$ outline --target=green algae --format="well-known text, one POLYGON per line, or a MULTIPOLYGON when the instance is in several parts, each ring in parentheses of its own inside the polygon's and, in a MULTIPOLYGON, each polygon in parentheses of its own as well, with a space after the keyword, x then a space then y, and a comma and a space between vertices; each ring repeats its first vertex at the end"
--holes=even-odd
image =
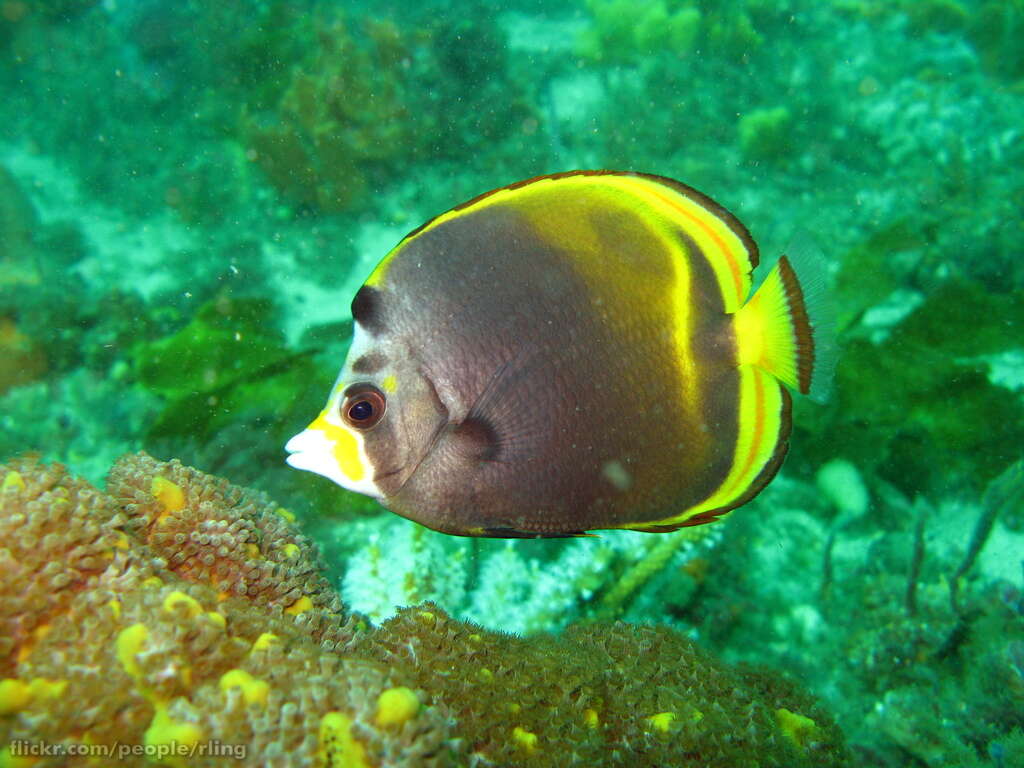
POLYGON ((1024 307, 1010 294, 991 294, 973 281, 951 280, 939 286, 879 343, 861 338, 845 342, 836 375, 836 397, 827 420, 819 424, 815 444, 822 452, 841 433, 844 455, 862 466, 870 467, 909 493, 918 488, 942 488, 954 478, 975 488, 1000 472, 1012 447, 1024 444, 1024 405, 1016 393, 991 382, 986 357, 1013 348, 1016 342, 1006 337, 1006 329, 1024 323, 1024 307))

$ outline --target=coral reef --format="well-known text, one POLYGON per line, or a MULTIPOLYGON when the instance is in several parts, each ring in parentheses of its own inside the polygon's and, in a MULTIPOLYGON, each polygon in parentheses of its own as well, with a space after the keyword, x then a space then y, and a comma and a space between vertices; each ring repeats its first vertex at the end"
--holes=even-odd
MULTIPOLYGON (((1020 554, 1024 548, 1018 512, 1024 492, 1024 463, 1017 460, 990 482, 979 503, 962 501, 933 504, 920 494, 909 500, 890 485, 874 481, 869 504, 835 508, 831 526, 807 511, 816 509, 813 493, 790 480, 766 491, 765 503, 774 511, 763 518, 734 516, 715 555, 718 572, 689 615, 710 647, 731 649, 729 660, 770 658, 794 671, 816 691, 827 691, 857 753, 870 765, 989 766, 997 754, 1013 754, 1014 735, 1024 711, 1024 598, 1020 554), (786 611, 759 612, 756 604, 786 603, 786 611), (880 530, 876 517, 888 520, 888 530, 880 530)), ((835 491, 859 484, 848 466, 832 465, 821 479, 835 491)))
POLYGON ((275 103, 268 108, 263 92, 259 102, 247 105, 241 117, 241 138, 248 154, 287 202, 319 212, 333 213, 365 207, 375 183, 399 172, 406 164, 431 154, 446 155, 466 149, 467 134, 458 128, 469 119, 482 135, 497 139, 531 114, 514 82, 502 90, 498 101, 484 101, 497 76, 503 78, 504 42, 497 28, 439 18, 417 26, 414 18, 392 19, 325 11, 314 14, 310 22, 297 24, 294 33, 308 40, 308 51, 292 67, 275 103), (463 86, 462 95, 449 103, 452 86, 463 86))
POLYGON ((660 537, 636 536, 629 532, 605 532, 600 536, 566 542, 536 541, 485 541, 445 536, 390 514, 350 522, 324 531, 323 542, 335 568, 342 572, 341 595, 348 605, 377 621, 393 616, 399 607, 429 599, 454 616, 507 632, 531 634, 561 630, 572 622, 597 618, 643 620, 645 606, 658 605, 657 613, 684 606, 694 594, 694 580, 689 572, 719 537, 717 526, 694 527, 660 537))
POLYGON ((593 19, 580 36, 577 48, 580 56, 591 62, 606 65, 642 65, 646 58, 664 52, 677 59, 690 57, 707 51, 727 59, 739 59, 761 44, 762 39, 751 16, 771 8, 767 3, 697 3, 690 1, 644 0, 632 3, 621 0, 588 0, 585 4, 593 19))
POLYGON ((88 754, 143 765, 143 749, 166 765, 222 765, 226 757, 240 758, 239 765, 432 765, 445 749, 447 726, 433 707, 407 706, 397 714, 379 697, 399 687, 388 668, 335 653, 356 632, 357 621, 347 619, 333 591, 320 576, 310 545, 287 520, 288 513, 257 496, 175 463, 158 462, 142 454, 126 457, 111 470, 110 494, 103 494, 57 467, 20 459, 1 468, 0 517, 2 539, 0 617, 3 628, 0 694, 1 765, 89 765, 88 754), (27 744, 55 747, 49 759, 32 760, 27 744), (136 746, 137 754, 99 751, 119 744, 136 746), (69 758, 79 746, 79 760, 69 758))
POLYGON ((375 622, 391 617, 401 607, 429 600, 437 603, 452 611, 465 600, 469 566, 472 556, 471 544, 448 537, 440 536, 425 528, 391 516, 387 521, 374 518, 363 521, 355 521, 340 532, 347 546, 354 547, 337 565, 344 575, 340 593, 348 606, 366 615, 375 622))
POLYGON ((341 606, 337 596, 320 573, 312 545, 288 523, 295 521, 293 514, 256 492, 247 492, 175 462, 160 463, 143 454, 123 457, 111 470, 107 482, 107 494, 113 498, 135 539, 143 543, 183 580, 216 588, 220 597, 237 596, 257 606, 294 615, 307 613, 319 622, 314 635, 335 631, 330 627, 340 616, 341 606))
POLYGON ((593 17, 593 23, 585 28, 578 43, 578 51, 584 59, 603 64, 634 64, 641 60, 644 54, 654 49, 665 48, 679 57, 691 53, 701 27, 702 17, 700 9, 694 6, 670 9, 663 0, 652 0, 638 4, 613 0, 589 0, 586 4, 593 17))
POLYGON ((418 141, 431 134, 429 126, 415 132, 410 112, 414 85, 410 70, 401 68, 413 41, 394 24, 383 21, 369 23, 369 45, 360 45, 352 35, 349 21, 341 17, 318 18, 315 23, 316 53, 308 63, 297 65, 273 115, 251 114, 244 117, 244 131, 250 151, 273 185, 289 199, 327 211, 343 210, 362 204, 367 193, 367 168, 397 154, 415 153, 418 141))
POLYGON ((5 233, 0 243, 0 288, 7 289, 11 286, 37 285, 40 279, 37 262, 40 255, 34 240, 39 226, 38 217, 34 207, 8 169, 0 164, 0 232, 5 233))
POLYGON ((792 152, 791 133, 793 118, 789 109, 783 106, 754 110, 740 117, 738 127, 740 148, 744 156, 750 160, 771 160, 783 157, 792 152))
POLYGON ((25 385, 42 377, 48 369, 48 363, 44 351, 38 343, 20 331, 13 318, 0 316, 0 354, 6 363, 0 376, 0 394, 16 387, 25 385))
POLYGON ((60 459, 74 465, 77 472, 93 482, 100 482, 116 457, 128 451, 137 450, 140 444, 139 436, 157 414, 159 405, 155 397, 141 390, 128 387, 124 379, 125 366, 117 366, 108 377, 81 367, 66 375, 17 387, 5 395, 0 403, 0 455, 7 455, 27 446, 43 451, 46 459, 60 459), (33 419, 23 419, 21 414, 35 414, 33 419))
POLYGON ((606 623, 576 625, 559 637, 522 638, 490 632, 453 620, 431 604, 405 609, 375 632, 355 638, 353 650, 377 658, 406 673, 416 686, 431 691, 441 679, 444 695, 437 703, 459 723, 459 731, 476 760, 485 765, 622 765, 626 766, 747 765, 845 765, 844 756, 826 715, 791 684, 764 670, 722 668, 694 644, 671 629, 606 623))
POLYGON ((38 220, 35 209, 9 171, 0 164, 0 239, 0 356, 6 361, 0 373, 0 394, 12 388, 37 380, 48 370, 48 360, 39 342, 19 330, 17 323, 17 308, 13 297, 17 292, 40 282, 39 261, 40 254, 35 242, 38 220))
POLYGON ((839 731, 814 700, 775 673, 725 667, 672 630, 603 623, 576 627, 560 638, 520 639, 453 620, 433 604, 416 605, 374 630, 346 611, 321 575, 312 545, 293 528, 287 513, 263 497, 181 465, 140 454, 123 457, 111 471, 105 494, 59 467, 21 458, 0 467, 0 575, 0 744, 0 766, 87 765, 94 758, 188 766, 233 764, 274 766, 593 765, 839 766, 847 760, 839 731))

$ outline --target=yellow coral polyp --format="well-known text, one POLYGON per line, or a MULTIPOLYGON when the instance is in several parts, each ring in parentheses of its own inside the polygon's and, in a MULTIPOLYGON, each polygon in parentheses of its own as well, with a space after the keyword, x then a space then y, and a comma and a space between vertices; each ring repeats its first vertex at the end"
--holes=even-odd
POLYGON ((11 715, 26 708, 35 702, 51 699, 58 698, 63 694, 69 683, 65 680, 51 680, 44 678, 34 678, 28 682, 14 678, 0 679, 0 716, 11 715))
POLYGON ((5 679, 0 681, 0 715, 4 716, 13 714, 29 706, 32 700, 32 696, 28 684, 18 679, 5 679))
POLYGON ((280 642, 280 638, 276 634, 265 632, 260 635, 253 643, 251 650, 252 652, 268 650, 273 644, 280 642))
POLYGON ((493 673, 487 668, 482 668, 478 670, 477 675, 478 680, 483 683, 489 683, 493 681, 494 677, 493 673))
POLYGON ((137 678, 141 676, 142 672, 136 660, 136 655, 141 652, 149 635, 147 627, 140 622, 126 628, 119 633, 116 640, 116 653, 119 661, 126 672, 133 677, 137 678))
POLYGON ((182 488, 170 480, 162 476, 155 476, 151 483, 150 492, 160 505, 163 512, 159 515, 158 520, 162 521, 169 515, 183 509, 185 505, 185 496, 182 488))
POLYGON ((165 598, 163 602, 163 610, 169 613, 173 614, 178 610, 179 606, 184 606, 186 613, 191 619, 203 613, 204 611, 200 603, 189 595, 178 590, 169 593, 165 598))
POLYGON ((9 471, 6 475, 0 489, 7 491, 11 489, 22 492, 26 490, 26 485, 23 478, 19 472, 15 471, 9 471))
POLYGON ((400 686, 384 690, 378 698, 376 717, 376 721, 379 726, 384 727, 401 725, 416 716, 420 708, 420 701, 412 690, 404 686, 400 686))
POLYGON ((325 714, 321 720, 319 731, 319 747, 317 755, 317 766, 324 768, 371 768, 362 744, 351 735, 352 720, 339 711, 332 711, 325 714))
POLYGON ((294 523, 296 519, 295 515, 290 511, 283 507, 279 507, 274 511, 283 518, 290 523, 294 523))
POLYGON ((582 719, 584 723, 588 728, 595 729, 599 726, 600 720, 598 712, 591 708, 589 708, 584 711, 582 719))
POLYGON ((517 725, 512 732, 512 738, 521 749, 528 754, 533 754, 537 749, 539 740, 537 735, 517 725))
POLYGON ((34 699, 48 699, 61 697, 68 685, 68 680, 51 680, 44 678, 33 678, 30 684, 30 689, 34 699))
POLYGON ((156 576, 150 576, 145 579, 141 584, 142 587, 149 588, 158 588, 164 586, 164 581, 160 577, 156 576))
POLYGON ((270 687, 266 681, 255 678, 249 673, 240 669, 231 669, 220 678, 219 685, 220 689, 225 692, 233 688, 239 688, 246 704, 258 704, 262 707, 266 705, 270 687))
POLYGON ((210 620, 212 622, 221 628, 226 628, 226 617, 222 613, 215 611, 209 611, 205 614, 210 620))
POLYGON ((18 650, 17 659, 19 663, 25 661, 31 654, 36 644, 48 634, 51 628, 50 623, 45 623, 36 627, 34 631, 32 640, 25 644, 18 650))
POLYGON ((793 744, 803 750, 811 743, 820 739, 820 730, 813 719, 790 711, 784 708, 780 708, 775 711, 777 724, 785 737, 793 744))
POLYGON ((307 611, 314 607, 311 599, 307 596, 302 596, 290 606, 284 610, 284 612, 294 616, 307 611))
POLYGON ((664 733, 668 733, 671 729, 673 724, 676 720, 677 716, 675 712, 668 711, 649 716, 646 719, 651 729, 664 733))
MULTIPOLYGON (((153 748, 168 747, 175 751, 190 748, 199 743, 204 737, 203 728, 193 723, 175 721, 168 713, 165 705, 157 707, 153 718, 143 737, 143 742, 146 747, 153 748)), ((181 757, 168 757, 164 760, 171 765, 187 765, 181 757)))
POLYGON ((293 559, 299 555, 300 551, 299 547, 293 543, 288 543, 282 548, 284 556, 289 559, 293 559))

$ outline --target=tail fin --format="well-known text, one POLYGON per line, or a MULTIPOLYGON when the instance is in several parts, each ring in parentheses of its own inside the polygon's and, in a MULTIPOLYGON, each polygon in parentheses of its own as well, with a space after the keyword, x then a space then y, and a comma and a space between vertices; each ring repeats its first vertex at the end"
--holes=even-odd
POLYGON ((734 325, 739 352, 739 365, 753 365, 771 374, 785 385, 817 400, 825 400, 830 388, 834 353, 831 338, 831 327, 824 294, 826 264, 823 255, 807 241, 790 250, 791 256, 782 255, 751 298, 735 315, 734 325))

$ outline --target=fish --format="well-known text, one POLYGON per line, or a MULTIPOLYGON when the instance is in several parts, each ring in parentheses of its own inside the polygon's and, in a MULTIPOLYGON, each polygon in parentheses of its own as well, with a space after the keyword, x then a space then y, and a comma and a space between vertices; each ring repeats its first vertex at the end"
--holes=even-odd
POLYGON ((777 473, 788 448, 792 422, 792 392, 812 395, 826 386, 826 336, 818 307, 826 265, 819 253, 796 266, 796 257, 782 254, 752 292, 760 252, 748 229, 726 208, 692 187, 666 177, 627 171, 581 170, 535 177, 482 194, 418 226, 384 256, 352 298, 353 337, 345 360, 320 414, 285 446, 289 466, 317 473, 352 491, 373 497, 392 512, 443 533, 465 536, 523 538, 583 536, 597 530, 626 529, 658 533, 710 522, 754 498, 777 473))

